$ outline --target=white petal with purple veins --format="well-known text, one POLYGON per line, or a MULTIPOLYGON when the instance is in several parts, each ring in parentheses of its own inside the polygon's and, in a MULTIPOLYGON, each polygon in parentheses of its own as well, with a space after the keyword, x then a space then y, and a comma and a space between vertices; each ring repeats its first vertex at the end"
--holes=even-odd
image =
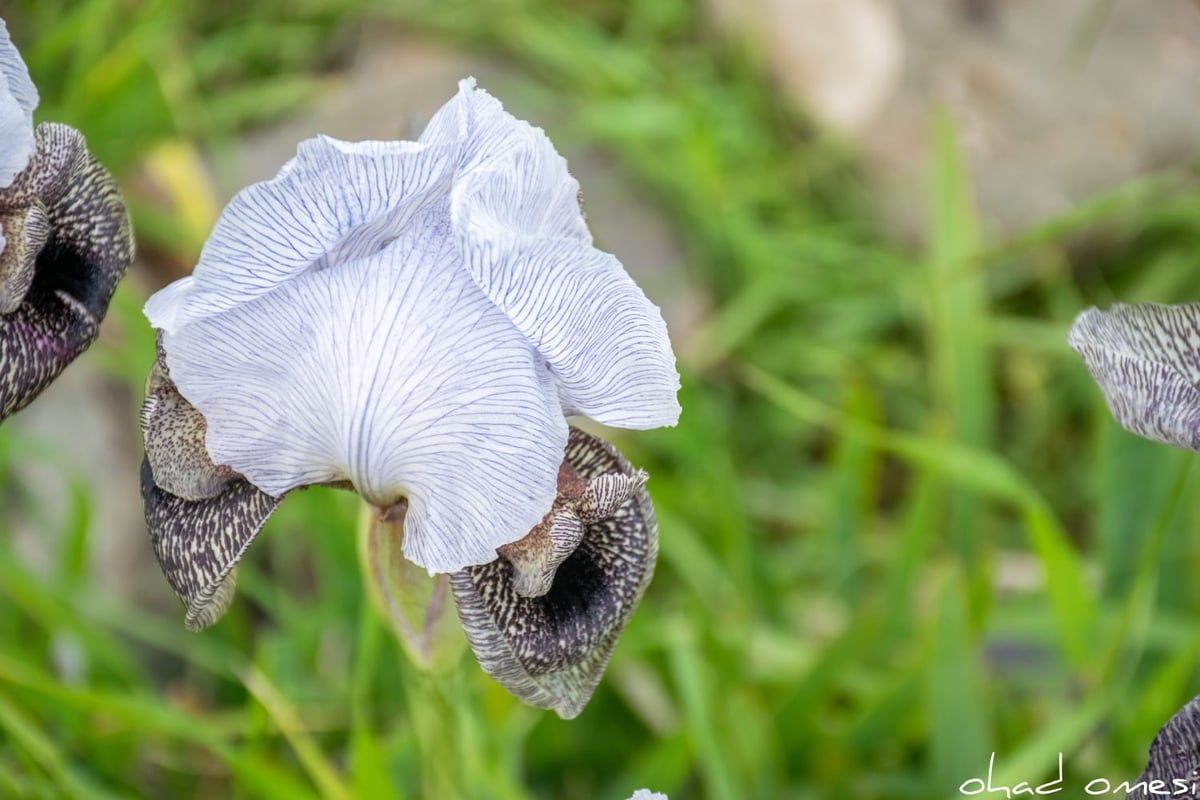
POLYGON ((1088 309, 1077 317, 1070 332, 1069 343, 1081 355, 1102 391, 1113 416, 1127 430, 1152 440, 1191 450, 1200 450, 1200 303, 1169 306, 1153 304, 1115 304, 1106 311, 1088 309))
POLYGON ((496 560, 495 548, 525 536, 552 504, 567 431, 549 374, 535 350, 462 270, 441 209, 433 207, 382 251, 327 269, 310 270, 263 295, 168 333, 163 340, 171 375, 183 396, 203 413, 208 423, 207 445, 216 463, 228 464, 270 495, 314 483, 348 478, 368 501, 381 507, 408 498, 404 552, 413 561, 433 571, 448 572, 496 560))
POLYGON ((505 140, 510 147, 505 159, 494 159, 461 175, 453 194, 452 217, 458 244, 476 282, 542 353, 559 381, 565 405, 602 423, 627 428, 648 428, 676 424, 680 411, 677 399, 679 378, 665 323, 658 308, 647 299, 616 258, 591 246, 578 202, 578 183, 568 174, 565 163, 542 132, 505 114, 507 127, 516 132, 505 140))
POLYGON ((566 435, 564 410, 623 427, 643 428, 676 423, 679 381, 662 317, 612 256, 595 249, 578 204, 578 185, 542 131, 507 114, 501 104, 467 79, 415 142, 343 142, 323 137, 305 142, 274 179, 242 190, 222 213, 192 275, 156 293, 146 305, 146 316, 163 332, 166 360, 179 391, 205 416, 209 454, 273 496, 306 484, 346 480, 376 506, 408 499, 404 553, 430 570, 449 572, 495 560, 495 548, 523 537, 550 508, 566 435))
POLYGON ((9 187, 15 178, 27 165, 35 149, 32 114, 38 103, 38 94, 22 58, 10 38, 4 20, 0 19, 0 96, 0 189, 9 187))
POLYGON ((176 283, 169 294, 157 294, 147 303, 146 313, 154 327, 168 331, 257 298, 305 273, 376 252, 411 225, 411 218, 449 192, 458 150, 452 145, 425 145, 409 142, 343 142, 323 136, 300 143, 296 157, 287 163, 273 180, 251 185, 237 194, 222 213, 191 277, 176 283))

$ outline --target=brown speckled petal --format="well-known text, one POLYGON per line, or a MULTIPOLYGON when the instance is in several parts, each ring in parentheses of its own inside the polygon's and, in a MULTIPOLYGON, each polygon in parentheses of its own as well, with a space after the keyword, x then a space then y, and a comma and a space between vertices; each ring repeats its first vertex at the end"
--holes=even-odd
POLYGON ((1183 798, 1200 798, 1200 696, 1191 700, 1164 725, 1151 744, 1147 766, 1127 796, 1127 800, 1149 800, 1153 797, 1169 796, 1183 798), (1163 790, 1155 792, 1156 787, 1163 790))
POLYGON ((16 310, 27 294, 35 276, 37 258, 50 235, 50 223, 44 204, 36 198, 30 205, 0 215, 0 222, 6 242, 0 253, 0 314, 7 314, 16 310))
POLYGON ((170 378, 162 347, 162 336, 159 332, 157 344, 157 358, 146 381, 146 396, 141 409, 141 422, 146 456, 151 468, 155 483, 160 488, 183 499, 195 501, 213 497, 219 494, 228 483, 242 476, 227 466, 214 464, 205 445, 206 423, 202 414, 183 398, 170 378))
POLYGON ((608 516, 583 525, 583 541, 558 569, 549 592, 540 597, 520 597, 513 583, 513 567, 503 559, 452 574, 451 582, 459 615, 481 667, 514 695, 530 705, 555 710, 563 719, 577 717, 597 686, 619 636, 651 580, 657 556, 657 525, 652 505, 638 472, 610 444, 572 427, 564 458, 586 482, 614 472, 635 479, 636 489, 608 516))
POLYGON ((198 631, 216 622, 228 608, 234 593, 234 568, 283 498, 269 496, 244 480, 233 480, 215 497, 198 501, 188 501, 166 492, 155 484, 149 461, 144 459, 141 472, 142 490, 146 519, 155 553, 168 582, 187 608, 185 623, 190 630, 198 631))
MULTIPOLYGON (((23 293, 19 286, 8 292, 24 296, 15 310, 0 317, 0 421, 30 403, 63 369, 93 342, 117 284, 133 258, 133 242, 128 215, 113 177, 88 153, 82 134, 65 125, 44 122, 36 131, 37 151, 31 163, 9 188, 0 191, 0 214, 11 215, 39 201, 44 207, 50 230, 36 260, 31 283, 23 293)), ((17 268, 18 277, 28 274, 17 268)))

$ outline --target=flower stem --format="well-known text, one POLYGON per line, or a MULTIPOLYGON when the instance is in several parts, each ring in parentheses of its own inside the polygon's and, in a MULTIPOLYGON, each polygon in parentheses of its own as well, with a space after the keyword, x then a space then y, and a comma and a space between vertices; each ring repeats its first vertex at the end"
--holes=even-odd
POLYGON ((405 679, 405 691, 411 723, 415 732, 420 756, 420 795, 427 800, 440 800, 444 798, 471 797, 463 757, 464 742, 459 725, 461 717, 456 706, 461 694, 456 685, 455 673, 413 673, 405 679))
POLYGON ((403 557, 401 549, 403 538, 403 520, 381 521, 365 506, 359 517, 359 553, 361 570, 377 611, 390 625, 412 663, 424 672, 450 671, 458 662, 467 642, 454 610, 449 588, 449 576, 443 574, 432 577, 403 557))

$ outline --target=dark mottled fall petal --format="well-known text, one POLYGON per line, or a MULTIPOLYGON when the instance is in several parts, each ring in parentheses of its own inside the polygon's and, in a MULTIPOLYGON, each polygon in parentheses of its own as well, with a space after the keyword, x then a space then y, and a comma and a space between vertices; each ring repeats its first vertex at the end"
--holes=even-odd
POLYGON ((113 177, 88 153, 82 134, 66 125, 43 123, 36 130, 37 149, 28 167, 0 195, 0 218, 4 224, 5 248, 30 248, 41 238, 39 213, 21 210, 41 205, 49 228, 35 260, 31 280, 27 264, 29 251, 17 252, 18 265, 9 265, 8 280, 13 281, 2 294, 10 307, 17 296, 21 298, 13 311, 0 316, 0 421, 30 403, 63 369, 93 342, 117 284, 133 258, 133 242, 128 215, 113 177), (21 219, 17 227, 9 230, 9 219, 21 219))
MULTIPOLYGON (((469 641, 482 668, 514 695, 530 705, 555 710, 563 719, 577 717, 598 684, 619 636, 651 580, 657 556, 657 525, 651 501, 644 488, 645 474, 635 470, 613 446, 572 427, 565 453, 565 460, 587 484, 607 475, 626 476, 631 492, 606 516, 581 520, 584 535, 577 548, 559 565, 549 591, 538 597, 522 597, 515 587, 513 566, 504 558, 452 574, 451 581, 457 607, 469 641)), ((607 488, 599 494, 611 496, 607 488)))
POLYGON ((1191 450, 1200 449, 1200 303, 1178 305, 1139 304, 1135 305, 1115 304, 1106 311, 1091 308, 1078 315, 1070 332, 1069 343, 1082 357, 1100 388, 1115 419, 1128 430, 1149 439, 1191 450))
POLYGON ((1147 766, 1127 795, 1127 800, 1148 800, 1152 798, 1168 796, 1179 798, 1200 798, 1200 696, 1191 700, 1164 725, 1151 744, 1147 766))
POLYGON ((233 598, 235 577, 234 568, 283 498, 271 497, 244 480, 233 480, 215 497, 197 501, 184 500, 156 486, 149 459, 144 459, 141 472, 142 492, 146 519, 155 553, 168 582, 187 608, 185 623, 190 630, 200 630, 214 623, 224 614, 233 598))

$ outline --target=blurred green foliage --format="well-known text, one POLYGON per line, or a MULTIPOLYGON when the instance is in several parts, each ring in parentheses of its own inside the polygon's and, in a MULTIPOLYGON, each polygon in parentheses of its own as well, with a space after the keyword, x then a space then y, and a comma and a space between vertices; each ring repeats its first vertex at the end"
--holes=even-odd
MULTIPOLYGON (((1064 752, 1069 797, 1092 778, 1133 779, 1156 729, 1198 689, 1200 570, 1200 476, 1188 456, 1120 432, 1064 336, 1074 313, 1095 302, 1196 299, 1193 263, 1200 248, 1200 182, 1183 166, 1140 180, 1011 239, 991 240, 976 217, 952 119, 931 113, 927 245, 919 251, 881 235, 854 154, 782 108, 751 55, 721 42, 685 0, 495 0, 484 2, 329 0, 187 3, 176 0, 13 0, 0 5, 43 93, 38 117, 74 123, 119 177, 128 180, 156 144, 181 138, 210 148, 303 102, 352 48, 357 31, 373 18, 513 59, 567 110, 567 134, 605 146, 668 213, 686 242, 689 269, 712 295, 712 313, 684 370, 680 426, 621 438, 623 452, 649 470, 662 533, 659 572, 588 709, 573 723, 519 705, 467 660, 439 681, 413 670, 366 600, 355 557, 353 496, 315 489, 288 500, 242 566, 238 600, 224 622, 200 636, 183 631, 181 616, 115 601, 89 561, 90 509, 106 501, 81 480, 70 497, 55 570, 45 574, 0 540, 0 797, 430 797, 449 778, 470 798, 624 798, 643 785, 682 798, 950 798, 998 752, 996 782, 1051 779, 1064 752)), ((113 306, 110 335, 86 356, 127 380, 135 396, 153 352, 136 288, 124 286, 113 306)), ((129 192, 142 241, 187 264, 196 256, 144 196, 129 192)), ((0 482, 16 460, 60 457, 0 430, 0 482)))

